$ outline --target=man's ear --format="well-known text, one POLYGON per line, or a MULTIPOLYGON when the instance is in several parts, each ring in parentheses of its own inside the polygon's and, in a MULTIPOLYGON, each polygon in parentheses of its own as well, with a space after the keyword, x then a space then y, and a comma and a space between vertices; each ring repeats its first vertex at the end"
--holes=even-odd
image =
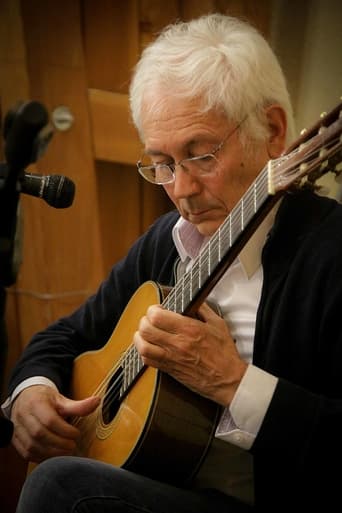
POLYGON ((286 148, 286 139, 287 123, 286 114, 284 110, 281 106, 275 104, 270 106, 266 110, 266 114, 268 122, 269 132, 269 136, 267 142, 267 150, 269 158, 275 158, 281 155, 281 154, 286 148))

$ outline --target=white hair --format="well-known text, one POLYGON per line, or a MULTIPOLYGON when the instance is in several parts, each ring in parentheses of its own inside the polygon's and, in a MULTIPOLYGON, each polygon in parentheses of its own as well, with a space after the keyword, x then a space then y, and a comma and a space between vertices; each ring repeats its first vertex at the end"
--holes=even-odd
MULTIPOLYGON (((287 118, 287 142, 294 137, 294 125, 292 107, 283 72, 273 51, 262 35, 254 27, 243 21, 223 14, 209 14, 188 22, 179 22, 165 27, 155 41, 145 48, 140 59, 135 68, 130 87, 130 103, 132 119, 142 139, 143 135, 141 127, 141 110, 145 94, 157 87, 185 99, 199 98, 204 111, 217 110, 225 112, 230 121, 238 123, 246 118, 240 129, 241 137, 257 141, 266 138, 268 133, 264 110, 269 105, 278 104, 285 110, 287 118)), ((155 110, 157 106, 149 95, 149 108, 155 110)))

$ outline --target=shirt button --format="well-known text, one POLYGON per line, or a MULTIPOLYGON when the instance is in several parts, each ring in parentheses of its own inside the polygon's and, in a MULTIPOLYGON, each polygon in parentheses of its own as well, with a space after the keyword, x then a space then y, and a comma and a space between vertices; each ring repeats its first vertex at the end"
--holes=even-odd
POLYGON ((237 442, 241 442, 242 440, 242 435, 239 433, 235 433, 234 436, 234 440, 237 442))

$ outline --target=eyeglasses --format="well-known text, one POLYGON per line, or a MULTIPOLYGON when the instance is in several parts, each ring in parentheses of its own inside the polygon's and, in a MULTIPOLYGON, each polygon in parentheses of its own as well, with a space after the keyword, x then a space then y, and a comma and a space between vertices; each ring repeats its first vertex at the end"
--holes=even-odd
POLYGON ((179 166, 188 171, 191 167, 193 174, 199 177, 209 177, 213 175, 217 166, 218 160, 216 156, 228 139, 236 132, 247 117, 247 115, 235 128, 226 135, 222 142, 218 144, 212 152, 197 156, 186 158, 174 163, 153 163, 151 157, 147 155, 137 162, 138 171, 145 179, 151 183, 161 185, 172 183, 175 179, 175 170, 177 166, 179 166))

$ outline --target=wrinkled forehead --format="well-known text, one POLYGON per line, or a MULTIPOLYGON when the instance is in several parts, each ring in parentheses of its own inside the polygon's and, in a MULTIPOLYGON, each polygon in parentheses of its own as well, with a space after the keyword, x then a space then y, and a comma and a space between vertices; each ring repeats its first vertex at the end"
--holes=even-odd
POLYGON ((180 93, 174 94, 162 87, 157 87, 152 90, 147 91, 144 95, 141 108, 141 123, 142 135, 144 139, 152 132, 173 130, 195 130, 202 129, 215 130, 219 127, 229 127, 230 121, 225 112, 221 109, 213 109, 209 110, 205 108, 205 103, 202 98, 195 97, 189 98, 180 93))

